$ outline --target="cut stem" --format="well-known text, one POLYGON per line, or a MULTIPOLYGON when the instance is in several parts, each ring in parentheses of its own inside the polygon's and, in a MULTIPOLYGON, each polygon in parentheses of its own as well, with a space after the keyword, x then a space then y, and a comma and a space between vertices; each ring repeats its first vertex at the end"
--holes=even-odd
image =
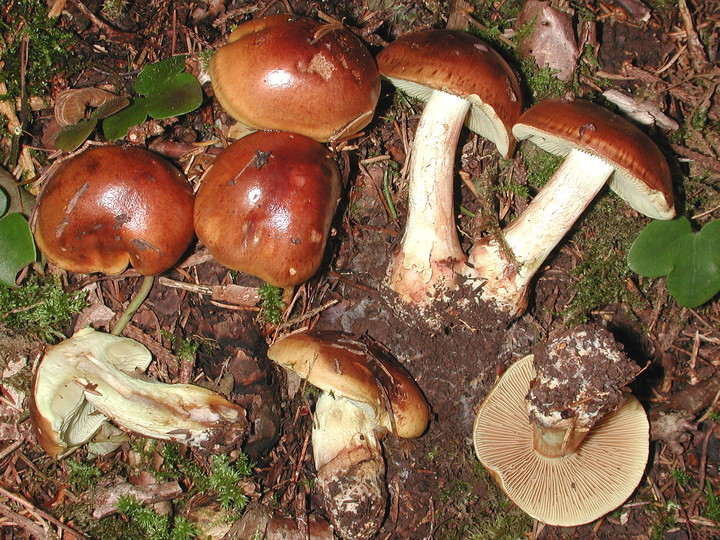
POLYGON ((410 165, 408 215, 401 246, 391 263, 389 286, 399 294, 403 301, 422 305, 431 302, 442 289, 457 289, 456 263, 466 260, 460 244, 455 222, 453 181, 455 153, 460 133, 470 106, 468 100, 440 91, 434 91, 427 102, 416 131, 410 165))

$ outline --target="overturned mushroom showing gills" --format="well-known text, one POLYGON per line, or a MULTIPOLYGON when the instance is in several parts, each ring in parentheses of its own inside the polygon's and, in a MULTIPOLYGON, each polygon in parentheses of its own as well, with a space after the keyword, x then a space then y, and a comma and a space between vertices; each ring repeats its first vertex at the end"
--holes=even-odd
POLYGON ((385 48, 377 57, 380 73, 398 88, 412 96, 426 102, 413 142, 409 176, 408 215, 400 247, 389 268, 389 285, 403 302, 425 307, 447 290, 457 289, 456 265, 465 261, 456 229, 453 187, 455 152, 462 126, 466 124, 472 130, 494 143, 501 155, 509 158, 516 144, 511 129, 522 111, 521 92, 513 71, 497 52, 473 35, 452 30, 429 30, 402 36, 385 48))
POLYGON ((255 132, 233 143, 217 157, 198 190, 194 213, 195 227, 199 238, 218 262, 229 268, 254 275, 275 286, 286 288, 304 282, 315 274, 321 264, 326 243, 341 191, 339 171, 329 151, 319 143, 305 136, 284 132, 255 132))
POLYGON ((426 429, 429 418, 429 408, 424 396, 410 376, 396 360, 377 347, 356 341, 342 334, 327 332, 323 333, 299 333, 282 338, 269 348, 268 358, 296 373, 324 391, 318 400, 314 414, 313 453, 317 474, 315 485, 325 509, 339 536, 346 539, 364 539, 373 537, 383 522, 386 504, 385 466, 379 441, 388 430, 404 438, 418 438, 426 429))
MULTIPOLYGON (((475 421, 473 438, 476 454, 511 500, 532 517, 548 524, 562 526, 575 526, 595 520, 621 505, 635 490, 644 472, 649 450, 649 424, 644 410, 635 397, 607 389, 614 407, 601 417, 588 414, 590 410, 578 411, 580 417, 593 418, 589 428, 579 438, 569 424, 554 430, 538 429, 532 415, 538 404, 531 405, 526 397, 533 383, 539 377, 534 366, 534 355, 529 355, 511 366, 494 386, 481 406, 475 421), (563 443, 565 434, 573 443, 574 449, 563 443)), ((605 365, 610 371, 615 367, 605 365)))
POLYGON ((519 140, 529 140, 548 152, 565 157, 564 162, 533 200, 526 210, 503 231, 504 247, 495 239, 485 237, 476 242, 471 249, 465 275, 482 287, 482 298, 512 315, 520 315, 527 306, 529 285, 534 275, 547 257, 559 243, 606 183, 634 209, 656 219, 670 219, 675 216, 674 202, 670 172, 664 156, 652 140, 634 124, 589 101, 551 99, 539 103, 525 112, 512 131, 519 140))
POLYGON ((199 386, 183 384, 166 384, 140 376, 150 362, 152 357, 145 347, 131 339, 114 336, 85 327, 70 338, 50 348, 41 361, 34 376, 31 418, 41 446, 53 457, 62 457, 91 438, 107 417, 124 429, 149 437, 184 443, 207 451, 237 447, 246 431, 245 410, 217 394, 199 386))
POLYGON ((336 140, 354 135, 371 121, 380 92, 380 78, 373 58, 358 37, 339 24, 328 25, 306 18, 279 14, 259 18, 240 25, 230 34, 227 44, 219 48, 211 60, 210 71, 213 88, 217 99, 230 116, 251 129, 284 130, 302 134, 322 142, 336 140))
POLYGON ((192 189, 184 175, 166 160, 146 150, 132 147, 104 146, 87 150, 64 161, 47 180, 37 204, 37 218, 34 233, 38 246, 48 261, 65 270, 80 273, 103 272, 107 274, 120 274, 131 264, 141 275, 156 275, 172 267, 187 249, 194 236, 192 216, 194 200, 192 189))
POLYGON ((29 405, 31 421, 38 440, 45 451, 54 458, 62 458, 91 439, 107 418, 86 400, 84 388, 74 380, 82 374, 68 363, 67 357, 88 354, 104 358, 118 369, 128 373, 143 372, 151 362, 152 356, 148 349, 134 340, 118 337, 84 328, 59 344, 49 348, 39 364, 33 376, 33 387, 29 405))

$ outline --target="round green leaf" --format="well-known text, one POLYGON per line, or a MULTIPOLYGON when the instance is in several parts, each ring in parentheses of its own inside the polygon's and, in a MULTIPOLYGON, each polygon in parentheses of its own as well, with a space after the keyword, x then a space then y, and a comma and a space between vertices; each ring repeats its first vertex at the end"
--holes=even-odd
POLYGON ((720 291, 720 265, 711 254, 713 247, 712 239, 700 233, 692 233, 676 242, 677 251, 675 265, 666 280, 668 290, 680 305, 684 307, 694 308, 708 301, 720 291))
POLYGON ((14 288, 17 274, 23 267, 35 260, 36 254, 34 240, 27 219, 19 213, 11 213, 0 220, 0 284, 14 288))
POLYGON ((670 221, 658 220, 652 221, 640 234, 634 242, 628 254, 628 264, 631 270, 642 276, 651 277, 660 277, 668 274, 674 268, 676 248, 674 244, 680 239, 692 234, 691 224, 685 216, 670 221))

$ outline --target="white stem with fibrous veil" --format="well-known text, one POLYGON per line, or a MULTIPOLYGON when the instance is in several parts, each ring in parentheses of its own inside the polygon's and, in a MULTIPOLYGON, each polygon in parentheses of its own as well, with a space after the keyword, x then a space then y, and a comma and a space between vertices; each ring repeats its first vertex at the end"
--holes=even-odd
POLYGON ((483 286, 482 298, 512 314, 518 314, 524 309, 529 285, 534 275, 549 255, 565 236, 592 201, 612 174, 615 169, 604 160, 588 153, 573 148, 559 168, 522 214, 503 231, 505 244, 514 257, 514 261, 508 259, 500 245, 494 240, 484 239, 474 245, 470 252, 468 261, 470 268, 465 275, 476 280, 483 286))
POLYGON ((408 215, 400 248, 391 264, 389 285, 406 303, 428 304, 443 290, 457 288, 456 263, 466 260, 460 244, 455 221, 453 180, 455 153, 460 133, 470 106, 467 100, 442 91, 434 91, 427 102, 416 131, 410 163, 408 215))

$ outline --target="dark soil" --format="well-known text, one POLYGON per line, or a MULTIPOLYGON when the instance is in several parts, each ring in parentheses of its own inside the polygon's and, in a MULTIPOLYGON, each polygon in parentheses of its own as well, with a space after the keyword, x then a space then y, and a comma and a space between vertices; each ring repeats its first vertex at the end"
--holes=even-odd
MULTIPOLYGON (((383 89, 375 120, 361 136, 336 149, 345 191, 321 272, 297 289, 281 325, 267 323, 258 308, 215 301, 208 296, 157 284, 124 334, 146 344, 156 356, 148 374, 165 382, 193 382, 211 386, 247 409, 251 430, 242 448, 256 465, 246 493, 297 527, 299 538, 310 537, 304 524, 323 515, 312 496, 313 465, 310 438, 313 392, 288 390, 288 375, 266 358, 267 345, 288 332, 304 328, 341 331, 374 340, 390 351, 411 373, 427 397, 433 415, 426 434, 415 440, 401 440, 391 435, 383 439, 389 495, 387 516, 377 538, 520 538, 687 539, 720 537, 717 414, 718 374, 720 363, 720 305, 715 299, 699 309, 682 309, 666 291, 663 279, 644 281, 626 271, 622 230, 605 230, 602 204, 610 204, 623 229, 640 229, 647 220, 624 207, 607 191, 550 258, 534 280, 528 311, 515 321, 496 311, 465 285, 426 314, 400 305, 384 284, 390 257, 400 239, 405 216, 406 182, 394 172, 403 167, 422 105, 401 102, 388 84, 383 89), (642 371, 630 388, 650 412, 654 437, 645 478, 625 506, 594 523, 568 529, 535 523, 504 497, 473 455, 472 426, 478 406, 507 365, 581 320, 607 328, 642 371), (600 271, 602 287, 616 291, 593 305, 577 306, 579 292, 595 265, 609 268, 618 260, 625 274, 600 271), (194 359, 180 362, 172 355, 173 339, 195 339, 201 344, 194 359), (613 237, 601 259, 591 259, 591 247, 600 233, 613 237), (383 195, 385 173, 390 173, 389 199, 383 195)), ((712 0, 697 0, 689 15, 704 42, 705 64, 685 38, 688 27, 675 3, 648 1, 653 17, 644 24, 632 19, 620 0, 576 5, 591 54, 578 65, 576 93, 607 105, 600 91, 619 87, 648 100, 682 124, 684 139, 654 127, 651 134, 667 152, 682 206, 701 223, 717 216, 720 142, 713 128, 718 120, 717 92, 720 9, 712 0), (706 125, 690 122, 703 106, 706 125)), ((220 45, 234 26, 261 14, 287 11, 342 20, 362 37, 374 54, 396 36, 411 30, 444 26, 452 8, 464 3, 386 1, 312 2, 128 2, 122 14, 109 16, 99 1, 69 0, 57 24, 78 36, 74 51, 85 67, 75 74, 58 72, 44 96, 49 102, 64 89, 109 84, 115 92, 127 92, 142 66, 175 53, 197 53, 220 45)), ((0 345, 3 380, 0 386, 0 521, 3 538, 53 537, 50 530, 64 538, 103 537, 90 515, 92 494, 70 483, 67 463, 50 461, 39 446, 26 419, 24 394, 10 394, 10 381, 26 393, 31 370, 44 345, 16 330, 8 333, 0 345), (15 373, 9 369, 17 357, 22 359, 15 373)), ((492 147, 465 129, 458 150, 458 209, 464 248, 520 213, 538 188, 529 178, 525 152, 510 160, 502 160, 492 147)), ((196 185, 223 143, 230 120, 213 99, 211 84, 204 84, 206 98, 198 111, 173 120, 150 121, 132 133, 131 143, 153 148, 175 160, 196 185)), ((72 323, 106 330, 138 285, 132 270, 119 278, 64 275, 67 289, 90 287, 90 306, 72 323)), ((196 244, 168 278, 210 286, 234 283, 257 287, 258 279, 229 272, 214 261, 201 244, 196 244)), ((477 5, 471 27, 493 43, 526 78, 532 75, 505 45, 519 1, 477 5)), ((38 176, 59 154, 44 146, 42 134, 53 123, 53 110, 41 107, 31 113, 24 145, 43 148, 49 159, 36 162, 38 176)), ((140 441, 91 460, 101 471, 129 471, 140 441)), ((156 447, 139 469, 161 468, 161 451, 156 447)), ((177 515, 200 502, 179 497, 173 503, 177 515)), ((184 454, 205 468, 209 458, 184 449, 184 454)), ((82 462, 88 454, 83 447, 71 458, 82 462)), ((178 478, 185 493, 192 488, 187 478, 178 478)))

